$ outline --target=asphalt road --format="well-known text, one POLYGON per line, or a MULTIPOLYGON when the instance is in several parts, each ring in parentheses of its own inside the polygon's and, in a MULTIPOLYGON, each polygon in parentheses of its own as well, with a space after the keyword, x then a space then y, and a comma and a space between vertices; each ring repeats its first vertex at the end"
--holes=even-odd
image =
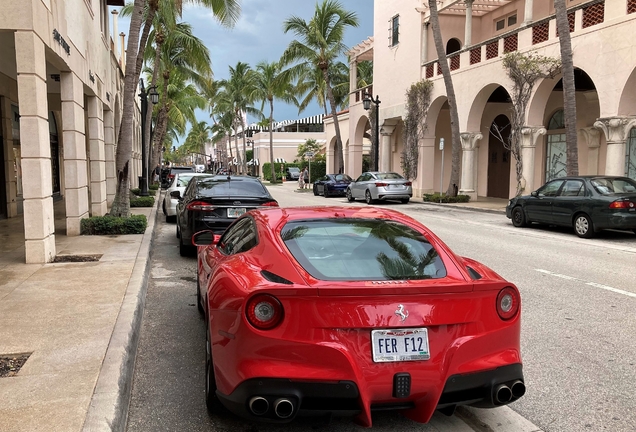
MULTIPOLYGON (((424 223, 457 253, 482 261, 520 288, 523 303, 522 347, 527 393, 521 400, 510 405, 512 409, 547 432, 601 431, 636 431, 636 344, 633 339, 636 332, 636 237, 633 233, 607 232, 592 240, 579 239, 569 230, 543 227, 515 229, 503 215, 445 208, 414 203, 404 204, 378 204, 397 209, 424 223)), ((196 308, 195 258, 180 258, 174 225, 159 217, 152 259, 152 265, 135 371, 127 431, 303 431, 315 430, 344 431, 363 430, 348 419, 337 419, 327 426, 308 420, 297 420, 289 426, 255 424, 227 415, 208 417, 204 402, 204 324, 196 308)), ((374 416, 374 431, 473 431, 456 417, 436 416, 429 425, 420 425, 392 413, 374 416)), ((289 185, 269 188, 281 205, 349 205, 344 198, 315 197, 310 193, 292 193, 289 185)), ((517 432, 521 431, 505 424, 505 410, 491 410, 492 424, 490 431, 517 432)))

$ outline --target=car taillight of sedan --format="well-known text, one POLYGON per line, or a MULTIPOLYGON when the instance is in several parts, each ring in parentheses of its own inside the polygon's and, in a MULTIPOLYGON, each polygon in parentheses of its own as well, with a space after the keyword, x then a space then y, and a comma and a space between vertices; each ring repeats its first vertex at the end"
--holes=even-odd
POLYGON ((380 182, 376 182, 375 185, 377 187, 387 187, 388 185, 388 183, 380 182))
POLYGON ((612 209, 628 209, 636 207, 636 205, 632 202, 628 200, 617 200, 611 203, 610 202, 609 208, 612 209))
POLYGON ((263 204, 262 205, 262 206, 267 207, 279 207, 279 205, 277 201, 270 201, 263 204))
POLYGON ((186 209, 190 211, 211 211, 215 209, 216 207, 205 202, 201 201, 193 201, 186 206, 186 209))

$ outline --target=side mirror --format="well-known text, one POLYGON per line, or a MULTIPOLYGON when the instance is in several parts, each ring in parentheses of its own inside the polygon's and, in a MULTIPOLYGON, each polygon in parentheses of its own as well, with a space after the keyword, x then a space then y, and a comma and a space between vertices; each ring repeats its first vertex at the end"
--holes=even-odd
POLYGON ((177 190, 170 192, 170 196, 174 198, 181 199, 180 191, 177 190))
POLYGON ((192 243, 196 246, 204 246, 213 245, 218 243, 221 237, 220 235, 216 234, 215 235, 213 231, 207 230, 201 231, 194 234, 192 238, 192 243))
POLYGON ((536 197, 538 197, 538 192, 536 191, 532 191, 531 194, 531 196, 536 197))

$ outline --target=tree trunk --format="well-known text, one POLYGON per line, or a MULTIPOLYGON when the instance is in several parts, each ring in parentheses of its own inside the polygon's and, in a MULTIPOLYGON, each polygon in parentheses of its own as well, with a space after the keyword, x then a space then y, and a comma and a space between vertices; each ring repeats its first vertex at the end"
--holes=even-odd
POLYGON ((334 95, 331 87, 327 67, 322 69, 322 70, 325 81, 326 90, 331 109, 331 113, 333 117, 334 125, 336 136, 336 146, 334 154, 336 163, 334 167, 337 173, 344 173, 344 167, 343 146, 341 136, 334 95))
MULTIPOLYGON (((159 157, 157 156, 161 153, 162 142, 155 142, 154 137, 151 137, 153 106, 150 102, 146 120, 146 136, 149 144, 152 164, 148 166, 154 166, 158 163, 159 157)), ((157 34, 155 42, 156 46, 156 49, 152 79, 149 87, 156 84, 158 80, 160 68, 160 58, 163 40, 163 37, 158 36, 161 31, 157 30, 157 34)))
MULTIPOLYGON (((234 136, 236 156, 236 162, 235 167, 241 167, 242 170, 242 160, 239 149, 238 142, 238 134, 237 129, 238 131, 238 125, 236 121, 235 120, 234 136)), ((236 171, 239 168, 235 168, 236 171)))
POLYGON ((566 172, 568 176, 575 176, 579 174, 578 165, 578 154, 576 124, 576 93, 574 75, 571 40, 565 0, 555 0, 556 23, 559 36, 563 78, 564 116, 565 120, 567 152, 566 163, 566 172))
POLYGON ((276 175, 274 163, 273 140, 273 130, 272 132, 273 124, 273 98, 269 100, 270 105, 269 128, 269 150, 270 156, 271 178, 271 182, 276 182, 276 175))
POLYGON ((247 169, 246 142, 246 126, 242 115, 241 117, 242 139, 243 150, 242 157, 242 168, 243 174, 247 174, 247 169))
POLYGON ((136 80, 138 80, 140 76, 143 64, 144 54, 148 39, 150 31, 152 27, 155 15, 158 8, 158 0, 146 0, 148 4, 148 11, 139 43, 139 47, 137 56, 135 62, 135 68, 136 80))
POLYGON ((129 192, 130 186, 129 172, 132 154, 133 120, 135 105, 135 93, 137 86, 137 78, 135 74, 136 57, 138 50, 139 33, 141 25, 145 0, 135 0, 131 18, 127 46, 128 55, 125 70, 125 81, 123 99, 122 119, 118 141, 116 158, 117 180, 117 187, 113 203, 109 214, 113 216, 130 217, 130 210, 129 192))
POLYGON ((452 153, 452 167, 449 185, 446 194, 450 196, 456 196, 459 185, 459 173, 460 165, 461 147, 458 112, 453 84, 444 48, 438 16, 437 5, 437 0, 428 0, 430 12, 430 21, 432 28, 439 64, 441 68, 447 95, 448 102, 450 110, 452 153))

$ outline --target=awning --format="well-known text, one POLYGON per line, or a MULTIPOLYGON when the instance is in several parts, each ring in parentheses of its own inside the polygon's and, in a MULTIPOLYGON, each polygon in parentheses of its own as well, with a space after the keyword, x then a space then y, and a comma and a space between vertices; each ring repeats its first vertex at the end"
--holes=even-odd
POLYGON ((284 158, 275 158, 275 163, 287 163, 284 158))
POLYGON ((254 159, 247 162, 248 167, 249 166, 259 166, 260 164, 258 159, 254 159))

